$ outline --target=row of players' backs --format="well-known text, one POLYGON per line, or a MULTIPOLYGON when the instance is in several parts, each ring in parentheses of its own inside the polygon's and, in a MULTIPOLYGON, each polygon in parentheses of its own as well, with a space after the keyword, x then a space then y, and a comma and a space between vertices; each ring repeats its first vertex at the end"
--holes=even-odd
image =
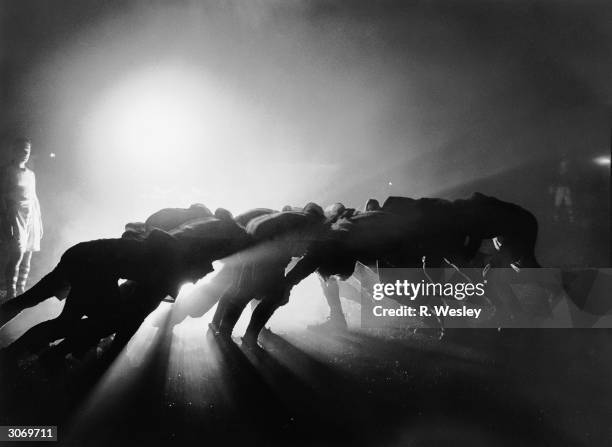
POLYGON ((280 237, 310 238, 316 236, 317 229, 324 224, 321 217, 297 211, 286 211, 275 213, 261 215, 249 221, 246 226, 246 232, 257 241, 271 240, 280 237))
POLYGON ((332 225, 332 230, 335 239, 340 240, 345 249, 353 251, 367 252, 386 251, 395 246, 405 239, 409 234, 403 223, 401 218, 395 214, 382 211, 370 211, 353 215, 349 218, 341 218, 332 225))

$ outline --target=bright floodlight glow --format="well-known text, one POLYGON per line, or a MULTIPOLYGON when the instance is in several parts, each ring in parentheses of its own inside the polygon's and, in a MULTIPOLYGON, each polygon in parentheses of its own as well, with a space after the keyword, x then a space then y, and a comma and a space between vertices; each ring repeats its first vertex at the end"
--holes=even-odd
POLYGON ((174 165, 182 165, 186 157, 197 147, 210 140, 210 129, 218 125, 212 112, 220 107, 219 99, 207 89, 204 80, 179 69, 156 70, 156 68, 139 72, 111 87, 94 107, 86 129, 86 145, 91 146, 100 146, 103 142, 104 150, 94 152, 99 155, 99 162, 105 165, 113 163, 130 166, 137 165, 143 170, 159 173, 174 165))
POLYGON ((203 203, 211 208, 224 207, 235 213, 255 207, 279 208, 297 200, 306 202, 304 186, 313 187, 313 179, 330 178, 336 167, 294 158, 294 151, 287 151, 297 144, 292 138, 291 126, 264 105, 250 102, 243 92, 233 90, 217 79, 210 79, 204 69, 170 64, 166 68, 155 67, 132 72, 129 76, 110 83, 93 99, 80 123, 79 156, 91 198, 105 202, 105 213, 110 216, 122 216, 122 222, 141 220, 158 208, 188 206, 192 203, 203 203))
POLYGON ((599 156, 593 159, 594 163, 601 166, 610 166, 611 162, 611 159, 609 155, 602 155, 604 156, 599 156))

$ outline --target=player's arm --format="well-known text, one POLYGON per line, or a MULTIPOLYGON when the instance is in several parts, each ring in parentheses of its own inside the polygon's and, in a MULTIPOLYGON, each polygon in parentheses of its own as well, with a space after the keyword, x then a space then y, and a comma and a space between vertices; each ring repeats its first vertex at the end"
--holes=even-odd
POLYGON ((320 258, 314 254, 306 254, 303 258, 299 260, 285 276, 285 283, 287 287, 291 288, 316 271, 320 264, 320 258))

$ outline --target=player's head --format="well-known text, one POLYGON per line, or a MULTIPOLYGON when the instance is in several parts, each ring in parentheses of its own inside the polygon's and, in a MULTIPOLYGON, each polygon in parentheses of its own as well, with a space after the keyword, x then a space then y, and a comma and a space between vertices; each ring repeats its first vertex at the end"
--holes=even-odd
POLYGON ((328 206, 324 211, 325 212, 325 216, 329 219, 333 219, 337 218, 345 212, 346 208, 342 203, 338 202, 328 206))
POLYGON ((378 201, 378 200, 370 198, 366 203, 364 209, 364 211, 368 212, 371 211, 377 211, 381 210, 381 207, 378 201))
POLYGON ((322 218, 324 217, 324 212, 321 206, 313 202, 310 202, 303 208, 303 212, 308 215, 315 217, 322 218))
POLYGON ((25 163, 29 160, 31 151, 31 143, 30 139, 23 137, 19 137, 13 140, 11 147, 13 155, 13 160, 19 163, 25 163))

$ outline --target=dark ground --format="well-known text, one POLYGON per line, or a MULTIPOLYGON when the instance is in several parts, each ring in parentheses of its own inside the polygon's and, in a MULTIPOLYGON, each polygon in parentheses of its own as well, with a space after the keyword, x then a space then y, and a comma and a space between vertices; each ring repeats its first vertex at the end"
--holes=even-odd
POLYGON ((265 351, 254 353, 205 335, 200 325, 190 335, 162 328, 149 341, 148 356, 121 356, 94 389, 105 363, 92 353, 82 361, 59 365, 22 364, 15 370, 3 364, 0 425, 17 424, 59 425, 60 445, 87 446, 154 445, 286 445, 417 446, 612 446, 612 334, 607 330, 452 330, 440 341, 425 334, 355 331, 339 334, 317 334, 309 330, 278 335, 267 335, 263 340, 265 351))

